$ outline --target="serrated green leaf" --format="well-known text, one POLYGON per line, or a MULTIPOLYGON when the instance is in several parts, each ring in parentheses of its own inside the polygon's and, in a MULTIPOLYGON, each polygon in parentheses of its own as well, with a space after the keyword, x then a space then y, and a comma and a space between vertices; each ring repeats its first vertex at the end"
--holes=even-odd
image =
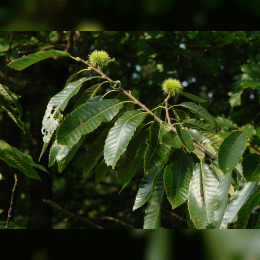
POLYGON ((215 174, 212 169, 208 165, 203 163, 201 164, 197 163, 194 168, 193 174, 192 178, 190 182, 188 200, 188 207, 190 216, 196 228, 201 229, 205 229, 207 225, 215 222, 214 217, 214 212, 216 208, 217 204, 217 194, 218 180, 215 174))
POLYGON ((121 192, 130 182, 132 178, 136 173, 143 160, 145 153, 147 145, 146 143, 147 137, 147 135, 141 143, 139 149, 138 149, 135 157, 132 163, 132 165, 125 178, 123 187, 122 188, 120 191, 121 192))
POLYGON ((205 153, 201 151, 201 150, 196 147, 194 147, 195 149, 191 152, 194 153, 198 158, 199 159, 204 159, 205 157, 205 153))
POLYGON ((2 107, 11 119, 24 131, 24 123, 20 120, 18 115, 14 107, 9 104, 8 103, 2 95, 0 95, 0 107, 2 107))
POLYGON ((222 222, 225 211, 228 204, 228 193, 230 188, 231 182, 231 173, 229 173, 224 176, 223 172, 222 174, 221 172, 220 177, 219 184, 217 188, 217 208, 214 213, 215 224, 215 228, 218 229, 220 228, 221 222, 222 222))
POLYGON ((171 204, 173 209, 179 206, 185 202, 188 197, 189 185, 190 181, 192 177, 193 168, 194 164, 191 155, 187 154, 182 150, 178 150, 173 153, 173 161, 165 167, 164 174, 164 183, 168 200, 171 204))
POLYGON ((177 134, 179 138, 182 143, 189 151, 193 151, 194 150, 193 141, 191 138, 188 130, 180 127, 179 125, 174 126, 176 127, 177 134))
POLYGON ((164 192, 163 175, 160 170, 158 174, 155 184, 152 189, 151 196, 148 201, 148 204, 145 212, 143 229, 159 229, 161 224, 161 211, 163 198, 164 192))
POLYGON ((60 124, 62 117, 61 111, 63 111, 67 105, 69 100, 75 95, 77 94, 83 83, 87 81, 93 79, 91 78, 83 78, 78 80, 67 85, 64 89, 54 96, 52 98, 49 102, 43 118, 42 124, 42 128, 41 130, 43 135, 43 139, 44 143, 49 143, 50 140, 54 132, 60 124))
POLYGON ((179 138, 177 134, 172 131, 170 131, 166 132, 166 133, 162 135, 161 144, 165 145, 166 146, 178 148, 181 148, 182 147, 182 143, 179 138))
POLYGON ((208 107, 207 106, 207 101, 201 98, 189 93, 183 92, 180 93, 180 94, 187 97, 192 100, 196 101, 196 102, 200 103, 200 105, 204 108, 208 107))
POLYGON ((146 141, 148 145, 145 154, 144 165, 145 173, 147 174, 155 169, 155 167, 162 164, 167 160, 169 155, 171 152, 171 148, 165 145, 161 144, 160 143, 160 142, 162 135, 170 130, 170 126, 165 124, 158 123, 157 121, 154 121, 151 126, 150 138, 146 141))
POLYGON ((152 192, 152 190, 156 182, 159 175, 162 171, 163 170, 162 165, 160 165, 154 168, 156 169, 152 172, 148 174, 144 174, 144 176, 141 181, 139 189, 135 199, 135 202, 133 207, 133 211, 137 209, 143 205, 150 197, 152 192))
POLYGON ((257 189, 258 184, 256 183, 243 183, 240 188, 231 196, 231 200, 226 209, 220 226, 220 229, 226 229, 229 222, 230 224, 236 216, 241 207, 243 206, 248 199, 251 194, 257 189))
POLYGON ((241 131, 245 133, 250 137, 253 135, 256 135, 256 131, 253 125, 251 124, 246 124, 245 126, 241 127, 241 131))
POLYGON ((193 222, 190 217, 188 208, 186 211, 186 218, 187 224, 190 230, 191 229, 196 229, 196 228, 193 222))
POLYGON ((218 135, 208 131, 199 131, 201 130, 197 131, 203 136, 210 140, 212 144, 217 145, 215 146, 220 146, 224 139, 218 135))
POLYGON ((113 127, 114 123, 115 122, 111 122, 99 135, 92 144, 89 145, 84 156, 82 168, 84 177, 85 179, 88 175, 94 168, 103 154, 104 147, 105 143, 109 130, 113 127))
POLYGON ((199 118, 203 118, 209 122, 211 124, 216 126, 217 124, 213 116, 209 114, 207 110, 200 106, 194 103, 190 102, 185 102, 178 105, 189 109, 191 112, 196 114, 199 118))
POLYGON ((242 163, 243 169, 243 175, 247 182, 260 182, 260 155, 256 154, 250 154, 245 157, 242 163))
POLYGON ((185 120, 189 120, 191 118, 183 111, 178 109, 172 108, 174 114, 177 121, 178 122, 185 120))
POLYGON ((239 90, 241 91, 234 91, 228 92, 229 97, 230 95, 229 102, 232 108, 236 106, 240 106, 241 104, 241 96, 243 92, 243 90, 239 90))
POLYGON ((22 114, 23 110, 22 106, 21 105, 18 101, 18 98, 21 96, 16 95, 9 90, 5 85, 0 84, 0 107, 2 107, 13 121, 23 130, 23 133, 25 131, 24 124, 20 118, 22 114), (14 108, 11 104, 14 104, 15 106, 14 108))
POLYGON ((108 168, 106 164, 104 158, 100 164, 96 166, 95 171, 95 183, 96 185, 99 184, 100 181, 106 176, 108 172, 108 168))
POLYGON ((16 148, 11 146, 7 143, 2 140, 0 140, 0 159, 2 160, 9 165, 9 166, 17 169, 24 173, 27 177, 34 179, 40 180, 40 178, 38 174, 34 169, 33 167, 35 167, 41 170, 48 172, 43 166, 38 164, 34 163, 32 158, 28 155, 24 153, 23 153, 16 148))
POLYGON ((87 134, 93 131, 103 122, 107 123, 111 121, 118 112, 122 105, 116 100, 111 99, 109 100, 105 100, 88 103, 84 104, 80 106, 67 116, 62 123, 57 132, 57 144, 70 145, 74 144, 83 134, 87 134))
POLYGON ((9 67, 14 69, 20 71, 38 62, 51 57, 58 56, 63 56, 70 57, 72 56, 68 53, 64 51, 54 50, 50 51, 44 51, 28 55, 29 56, 22 56, 22 57, 12 61, 8 64, 9 67))
POLYGON ((23 111, 23 109, 21 105, 18 101, 18 99, 20 96, 11 92, 7 86, 0 84, 0 94, 4 96, 6 99, 7 97, 8 102, 10 103, 14 103, 19 115, 19 119, 22 115, 23 111))
POLYGON ((240 131, 236 131, 232 133, 222 142, 222 143, 219 149, 218 157, 218 161, 220 169, 222 170, 224 174, 226 174, 234 169, 238 163, 242 155, 245 148, 246 134, 240 131))
MULTIPOLYGON (((125 178, 129 171, 132 166, 133 162, 133 161, 137 155, 137 152, 140 147, 140 145, 143 141, 144 139, 146 140, 148 136, 149 132, 149 129, 142 129, 136 136, 135 134, 129 143, 129 144, 125 153, 124 152, 124 157, 123 161, 118 169, 118 179, 125 179, 125 178)), ((134 131, 137 132, 138 130, 134 131)))
POLYGON ((255 207, 259 207, 260 201, 260 185, 258 185, 257 189, 251 194, 246 202, 239 211, 237 216, 238 218, 238 219, 234 224, 234 228, 239 229, 245 229, 247 226, 250 215, 255 207))
POLYGON ((218 116, 219 117, 215 117, 217 118, 215 119, 219 127, 220 128, 224 130, 235 129, 236 127, 236 125, 230 120, 226 118, 218 116))
POLYGON ((146 113, 138 111, 129 111, 124 113, 124 114, 120 119, 116 121, 115 126, 111 128, 108 134, 108 136, 105 143, 104 152, 104 157, 105 161, 108 166, 110 165, 114 168, 119 158, 123 153, 126 149, 138 125, 142 122, 145 117, 146 113))
POLYGON ((216 133, 217 129, 214 126, 202 123, 202 122, 195 119, 191 119, 187 120, 184 120, 183 122, 183 126, 190 127, 188 128, 193 128, 203 131, 209 131, 215 133, 216 133))

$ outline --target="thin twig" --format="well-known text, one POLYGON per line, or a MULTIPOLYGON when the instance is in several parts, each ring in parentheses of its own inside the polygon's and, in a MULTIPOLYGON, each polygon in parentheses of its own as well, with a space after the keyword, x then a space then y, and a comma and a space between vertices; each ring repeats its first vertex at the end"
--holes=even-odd
MULTIPOLYGON (((156 120, 160 123, 165 123, 150 110, 143 104, 139 101, 133 96, 121 87, 120 86, 120 91, 122 92, 131 99, 137 104, 141 107, 147 112, 153 116, 155 120, 156 120)), ((83 62, 85 64, 95 71, 110 82, 116 83, 116 81, 114 81, 111 79, 105 74, 100 70, 94 67, 88 62, 78 57, 73 59, 83 62)), ((212 159, 215 160, 218 158, 206 150, 194 141, 193 140, 193 145, 202 151, 212 159)), ((175 133, 177 132, 175 127, 171 125, 171 130, 175 132, 175 133)))
POLYGON ((170 211, 164 208, 162 208, 162 209, 170 214, 184 222, 187 222, 186 219, 183 218, 177 214, 172 211, 170 211))
POLYGON ((250 141, 249 143, 250 147, 252 147, 256 152, 257 150, 257 152, 260 156, 260 152, 258 148, 254 146, 250 141))
POLYGON ((65 213, 66 214, 76 218, 87 223, 92 226, 97 228, 98 229, 102 229, 104 228, 99 225, 98 225, 86 218, 81 217, 64 209, 56 203, 50 200, 48 200, 42 199, 42 201, 50 206, 59 210, 65 213))
POLYGON ((165 100, 165 106, 166 116, 168 120, 168 124, 172 127, 173 127, 171 123, 171 119, 170 118, 168 108, 168 99, 170 98, 170 94, 169 93, 165 100))
POLYGON ((12 195, 10 204, 10 208, 9 208, 7 221, 5 229, 8 229, 9 222, 11 217, 11 213, 13 204, 14 196, 15 189, 17 185, 18 180, 17 179, 17 174, 14 174, 14 177, 15 181, 14 186, 12 191, 12 195))
MULTIPOLYGON (((104 220, 102 219, 108 219, 119 223, 125 226, 127 226, 131 228, 131 229, 135 229, 132 225, 128 224, 123 221, 113 217, 107 216, 105 216, 99 219, 104 220)), ((96 218, 98 219, 100 218, 96 218)))

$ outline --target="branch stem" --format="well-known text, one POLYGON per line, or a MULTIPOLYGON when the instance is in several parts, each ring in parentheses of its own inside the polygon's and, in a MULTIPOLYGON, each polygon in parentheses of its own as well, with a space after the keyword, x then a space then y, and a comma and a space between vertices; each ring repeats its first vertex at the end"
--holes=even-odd
POLYGON ((9 208, 7 221, 5 229, 8 229, 9 222, 10 222, 12 207, 13 206, 14 194, 17 184, 17 174, 14 174, 14 177, 15 181, 14 186, 12 192, 11 200, 10 204, 10 208, 9 208))
MULTIPOLYGON (((121 87, 118 89, 131 99, 137 104, 141 107, 148 113, 153 116, 155 120, 156 120, 160 123, 164 123, 161 119, 154 114, 154 113, 138 100, 133 96, 121 87)), ((71 57, 77 61, 83 62, 85 64, 91 68, 91 70, 93 70, 99 74, 105 79, 106 79, 110 82, 116 83, 116 81, 114 81, 111 79, 99 69, 98 69, 94 67, 88 62, 78 57, 77 58, 71 57)), ((193 145, 199 149, 212 159, 215 160, 218 158, 206 150, 194 141, 193 140, 193 145)), ((175 133, 177 132, 175 127, 170 124, 171 126, 171 130, 175 132, 175 133)), ((165 98, 168 100, 169 98, 170 97, 165 98)))

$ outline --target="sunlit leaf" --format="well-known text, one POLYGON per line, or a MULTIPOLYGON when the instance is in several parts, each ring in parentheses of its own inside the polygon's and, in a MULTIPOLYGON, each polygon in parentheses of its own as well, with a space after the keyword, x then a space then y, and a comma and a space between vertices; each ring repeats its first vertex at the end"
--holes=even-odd
POLYGON ((218 180, 215 174, 212 169, 208 165, 203 163, 201 164, 197 163, 194 168, 193 175, 190 184, 189 188, 188 203, 188 208, 190 216, 196 228, 201 229, 205 229, 207 225, 215 222, 214 217, 214 212, 216 208, 217 204, 217 194, 218 180))
POLYGON ((200 103, 200 105, 204 108, 208 107, 207 106, 207 101, 201 98, 189 93, 185 92, 181 92, 180 94, 187 97, 192 100, 196 101, 196 102, 200 103))
POLYGON ((229 222, 230 224, 236 216, 241 207, 243 206, 248 199, 251 194, 257 189, 258 184, 256 183, 243 183, 245 184, 241 185, 240 189, 236 191, 235 192, 231 197, 231 201, 229 202, 228 206, 225 211, 220 227, 220 229, 226 229, 229 222))
POLYGON ((124 113, 124 114, 120 119, 115 122, 115 126, 111 128, 108 134, 108 136, 105 143, 104 153, 104 157, 105 161, 108 166, 110 165, 114 168, 119 158, 123 153, 126 149, 128 144, 134 133, 138 125, 142 122, 145 117, 146 113, 138 111, 129 111, 124 113))
POLYGON ((57 143, 65 145, 71 145, 75 143, 83 134, 87 134, 93 131, 103 122, 107 123, 111 121, 118 112, 122 105, 116 100, 111 99, 109 100, 103 100, 90 103, 83 104, 76 109, 66 117, 59 128, 57 132, 57 143))
POLYGON ((213 116, 209 114, 207 110, 200 106, 194 103, 190 102, 185 102, 178 105, 187 108, 193 113, 194 113, 200 118, 202 118, 206 120, 211 124, 216 126, 217 124, 213 116))
POLYGON ((83 83, 89 80, 91 80, 91 78, 83 78, 78 80, 67 85, 64 89, 54 96, 52 97, 47 106, 44 117, 43 116, 42 127, 43 141, 48 144, 54 132, 60 124, 61 121, 63 116, 62 117, 61 111, 63 111, 67 105, 69 100, 75 95, 77 94, 83 83))
POLYGON ((51 57, 58 56, 63 56, 68 57, 72 56, 68 53, 64 51, 57 50, 54 50, 50 51, 44 51, 28 55, 29 56, 22 56, 22 57, 12 61, 8 64, 9 67, 17 70, 20 71, 38 62, 51 57))
POLYGON ((218 187, 217 188, 217 208, 215 212, 214 211, 215 224, 215 228, 218 229, 219 229, 221 223, 226 209, 228 204, 228 195, 229 189, 231 182, 231 173, 229 173, 224 176, 224 175, 225 174, 221 173, 218 187))
POLYGON ((241 229, 245 229, 247 226, 250 215, 252 212, 254 208, 259 207, 260 201, 260 185, 258 185, 257 189, 252 193, 246 202, 239 211, 237 216, 238 218, 238 219, 234 224, 234 228, 241 229))

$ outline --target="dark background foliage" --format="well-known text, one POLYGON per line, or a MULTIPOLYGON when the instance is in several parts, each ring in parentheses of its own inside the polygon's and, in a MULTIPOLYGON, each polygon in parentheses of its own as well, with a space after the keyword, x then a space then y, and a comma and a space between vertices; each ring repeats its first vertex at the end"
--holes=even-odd
MULTIPOLYGON (((254 127, 259 127, 259 90, 248 88, 242 93, 241 106, 231 106, 230 93, 236 92, 236 81, 235 76, 241 74, 240 66, 251 60, 256 61, 260 45, 259 40, 260 32, 250 31, 155 31, 151 32, 137 31, 74 32, 62 31, 25 31, 23 32, 1 32, 0 69, 1 74, 0 83, 8 86, 13 92, 22 96, 19 101, 23 107, 23 114, 21 118, 25 124, 25 135, 13 122, 4 111, 0 110, 0 138, 23 152, 30 154, 37 163, 43 145, 41 130, 41 125, 45 110, 51 97, 61 91, 70 75, 85 67, 69 58, 52 58, 44 60, 20 72, 10 69, 6 65, 10 60, 42 50, 67 50, 71 55, 85 59, 94 50, 106 50, 112 58, 116 58, 117 63, 113 63, 103 71, 113 80, 120 80, 124 89, 138 90, 141 102, 151 109, 161 103, 165 97, 161 88, 162 81, 170 76, 183 82, 184 91, 202 97, 208 101, 207 109, 213 116, 227 119, 241 127, 249 123, 254 127), (10 38, 12 45, 6 56, 5 51, 9 48, 10 38)), ((0 172, 5 179, 0 182, 0 208, 5 210, 0 216, 0 220, 6 220, 14 181, 13 174, 18 172, 18 184, 15 197, 12 219, 18 226, 30 228, 65 228, 88 229, 93 227, 43 203, 42 199, 50 199, 59 204, 62 208, 82 217, 91 218, 93 222, 107 229, 118 228, 142 228, 145 207, 131 212, 142 175, 137 175, 127 187, 118 195, 124 181, 120 179, 120 165, 113 170, 96 186, 94 172, 84 179, 82 175, 81 163, 86 149, 98 135, 100 130, 98 129, 87 136, 86 140, 71 162, 62 173, 58 173, 57 166, 48 169, 48 148, 40 162, 51 174, 38 171, 42 181, 32 180, 0 161, 0 172)), ((170 204, 164 200, 161 223, 163 228, 187 228, 187 224, 179 218, 172 215, 170 204)), ((69 103, 64 114, 69 113, 82 92, 100 80, 94 82, 87 82, 80 91, 69 103)), ((185 204, 173 211, 180 217, 185 218, 185 204)), ((188 100, 183 96, 170 99, 171 104, 181 103, 188 100)), ((106 93, 108 85, 104 84, 100 94, 106 93)), ((82 72, 75 80, 85 76, 82 72)), ((226 129, 221 129, 224 136, 226 129)))
POLYGON ((20 1, 15 0, 1 1, 0 23, 3 30, 38 30, 65 29, 76 30, 104 30, 119 29, 123 30, 133 28, 141 30, 148 29, 158 30, 162 28, 170 30, 188 25, 190 30, 198 29, 202 30, 209 29, 209 25, 219 28, 220 25, 224 25, 225 30, 229 26, 242 29, 249 20, 251 25, 258 23, 260 13, 259 2, 256 0, 251 0, 246 2, 241 0, 237 1, 233 0, 229 1, 219 0, 202 0, 189 2, 173 0, 165 0, 161 1, 155 0, 128 1, 116 0, 103 0, 102 4, 98 1, 91 0, 87 1, 81 0, 77 0, 71 1, 67 0, 51 1, 24 0, 20 1))

